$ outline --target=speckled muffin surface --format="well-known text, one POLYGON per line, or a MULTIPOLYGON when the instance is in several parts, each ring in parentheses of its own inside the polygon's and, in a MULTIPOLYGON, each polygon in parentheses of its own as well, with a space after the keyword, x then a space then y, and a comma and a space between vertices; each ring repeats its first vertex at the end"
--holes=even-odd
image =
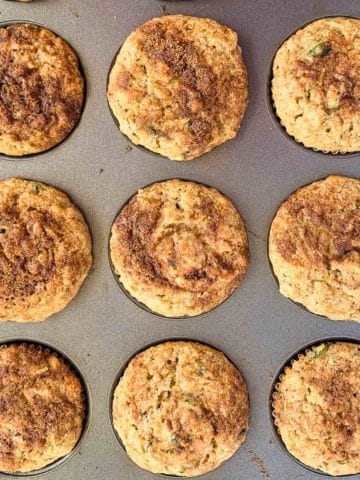
POLYGON ((360 34, 360 19, 336 17, 317 20, 299 30, 281 45, 275 56, 273 67, 272 94, 276 112, 287 132, 299 142, 315 150, 334 153, 360 152, 360 34))
POLYGON ((193 476, 203 474, 216 468, 224 461, 233 455, 245 439, 249 420, 249 403, 246 385, 239 371, 221 352, 199 343, 184 341, 173 341, 160 344, 150 348, 139 354, 131 360, 115 390, 113 402, 113 422, 130 458, 140 467, 155 473, 162 473, 183 476, 193 476))
POLYGON ((79 69, 77 55, 65 41, 48 30, 31 24, 15 24, 5 28, 0 28, 0 153, 12 156, 21 156, 43 152, 60 143, 73 129, 80 118, 84 99, 84 81, 79 69))
POLYGON ((14 178, 0 181, 0 321, 12 321, 25 322, 40 321, 61 310, 72 300, 81 286, 92 264, 91 243, 90 233, 82 215, 65 194, 55 188, 35 181, 14 178))
POLYGON ((313 347, 302 354, 282 374, 273 397, 273 415, 277 429, 288 451, 304 464, 334 476, 356 474, 360 473, 360 397, 359 393, 360 375, 360 345, 351 343, 338 342, 334 343, 326 343, 313 347))
POLYGON ((63 457, 71 452, 77 443, 82 433, 85 411, 85 407, 81 382, 63 359, 56 354, 42 347, 25 344, 11 344, 0 347, 0 471, 5 473, 28 472, 40 469, 63 457))
POLYGON ((285 296, 303 305, 312 312, 336 320, 351 320, 360 321, 360 180, 341 176, 331 176, 326 179, 315 182, 296 191, 280 207, 272 223, 269 239, 269 254, 273 269, 279 283, 280 292, 285 296))
POLYGON ((235 32, 211 19, 177 15, 167 15, 160 18, 154 18, 138 28, 126 39, 116 59, 110 74, 108 88, 108 100, 113 113, 118 120, 120 129, 134 143, 175 160, 191 160, 213 149, 236 135, 246 109, 248 96, 247 75, 235 32))
POLYGON ((191 182, 176 180, 169 180, 164 182, 156 183, 139 191, 121 211, 115 220, 111 230, 110 247, 111 258, 114 270, 121 283, 130 294, 154 312, 170 317, 194 316, 210 310, 224 301, 239 285, 247 269, 249 261, 248 240, 243 221, 232 203, 215 189, 191 182))

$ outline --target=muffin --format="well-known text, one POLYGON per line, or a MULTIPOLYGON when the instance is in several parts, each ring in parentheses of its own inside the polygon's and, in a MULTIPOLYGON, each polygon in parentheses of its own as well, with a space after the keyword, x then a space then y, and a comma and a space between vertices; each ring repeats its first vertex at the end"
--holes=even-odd
POLYGON ((0 321, 34 322, 44 320, 51 315, 63 309, 76 295, 89 271, 92 264, 91 243, 90 233, 82 215, 65 194, 55 188, 38 182, 16 178, 0 181, 0 321))
POLYGON ((303 305, 312 312, 336 320, 349 320, 360 321, 360 179, 337 176, 330 176, 324 180, 317 181, 296 191, 281 205, 272 223, 269 239, 269 256, 278 281, 281 294, 303 305))
POLYGON ((338 342, 334 343, 324 343, 307 350, 288 366, 284 371, 273 395, 273 416, 279 434, 289 453, 306 465, 330 475, 347 475, 360 473, 360 397, 359 393, 360 375, 360 345, 351 343, 338 342))
POLYGON ((66 42, 47 29, 31 24, 12 24, 6 28, 0 28, 0 153, 12 156, 20 156, 39 153, 49 149, 65 139, 80 119, 84 98, 84 81, 79 69, 79 64, 76 54, 66 42))
POLYGON ((325 152, 343 153, 360 151, 360 35, 360 20, 354 18, 330 17, 314 21, 298 31, 282 44, 276 54, 273 65, 272 94, 276 113, 288 134, 307 147, 325 152))
POLYGON ((153 184, 139 191, 122 209, 113 223, 110 240, 110 254, 114 272, 125 289, 133 297, 154 312, 169 317, 195 316, 208 311, 220 304, 233 292, 240 283, 248 267, 249 257, 247 234, 242 219, 232 203, 215 189, 191 182, 176 180, 170 180, 153 184))
POLYGON ((0 471, 5 473, 28 472, 40 469, 63 457, 71 452, 80 438, 84 424, 85 406, 81 382, 77 376, 62 358, 45 348, 28 344, 15 344, 4 345, 0 350, 0 471))
POLYGON ((190 477, 206 473, 215 469, 224 461, 233 455, 245 439, 249 421, 249 404, 247 387, 238 369, 220 352, 202 344, 186 341, 171 341, 148 348, 130 361, 114 392, 113 405, 113 424, 130 458, 140 467, 151 472, 190 477))
POLYGON ((127 38, 116 58, 110 73, 108 87, 108 99, 110 107, 119 124, 119 128, 134 144, 141 145, 173 160, 191 160, 211 150, 215 147, 236 136, 248 103, 247 73, 237 41, 237 34, 230 29, 210 19, 178 15, 168 15, 160 18, 154 18, 138 28, 127 38))

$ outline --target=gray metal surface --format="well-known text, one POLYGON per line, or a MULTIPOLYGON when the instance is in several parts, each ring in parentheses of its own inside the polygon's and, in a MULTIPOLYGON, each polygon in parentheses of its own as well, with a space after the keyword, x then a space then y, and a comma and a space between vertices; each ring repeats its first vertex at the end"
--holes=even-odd
POLYGON ((0 177, 20 176, 50 183, 66 191, 85 213, 93 235, 95 263, 91 274, 77 297, 64 311, 45 322, 31 325, 10 323, 0 325, 0 340, 24 337, 48 343, 67 354, 83 372, 90 391, 92 412, 89 429, 80 451, 56 469, 39 477, 51 480, 148 479, 156 477, 137 468, 123 452, 112 431, 108 407, 111 386, 124 361, 134 352, 151 342, 174 336, 192 337, 210 343, 227 353, 241 369, 248 383, 251 402, 251 426, 246 442, 235 456, 218 470, 203 477, 210 480, 254 480, 268 478, 279 480, 320 478, 298 465, 285 455, 274 442, 268 421, 268 395, 273 376, 288 355, 303 345, 321 337, 336 336, 360 337, 360 325, 350 322, 332 322, 308 313, 280 295, 270 269, 267 256, 267 236, 270 223, 280 202, 297 187, 332 173, 360 176, 360 156, 342 160, 315 155, 285 138, 274 124, 266 106, 266 79, 270 62, 276 46, 296 27, 315 17, 331 14, 360 15, 360 0, 261 0, 257 1, 223 0, 202 0, 166 2, 168 12, 211 17, 237 30, 249 72, 250 102, 241 131, 236 139, 195 161, 178 163, 148 154, 135 148, 130 149, 127 140, 119 134, 109 112, 106 99, 106 80, 109 66, 118 47, 132 30, 150 17, 161 15, 163 2, 156 0, 38 0, 28 4, 4 1, 0 3, 0 21, 22 19, 40 22, 62 34, 79 53, 87 78, 88 96, 81 123, 71 137, 58 148, 27 160, 0 160, 0 177), (187 178, 217 187, 234 201, 246 222, 250 238, 251 265, 242 285, 230 299, 214 311, 194 319, 169 320, 147 313, 129 300, 118 288, 110 270, 107 253, 109 227, 120 205, 142 185, 172 177, 187 178))

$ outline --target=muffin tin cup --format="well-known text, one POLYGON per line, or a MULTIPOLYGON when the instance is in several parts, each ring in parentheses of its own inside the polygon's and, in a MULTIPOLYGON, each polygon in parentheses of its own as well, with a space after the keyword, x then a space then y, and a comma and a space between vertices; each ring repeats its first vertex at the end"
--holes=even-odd
MULTIPOLYGON (((58 143, 43 151, 24 155, 10 155, 0 152, 0 160, 11 160, 15 161, 22 160, 29 160, 46 154, 55 150, 63 145, 63 143, 69 140, 77 128, 80 127, 87 103, 87 82, 83 66, 77 50, 61 35, 55 30, 39 22, 29 20, 25 20, 8 20, 0 22, 0 28, 4 28, 18 24, 30 24, 45 29, 49 31, 69 44, 73 51, 74 51, 78 61, 78 67, 84 83, 84 89, 83 102, 79 119, 77 121, 69 133, 58 143)), ((31 1, 23 2, 20 0, 6 0, 9 1, 23 3, 31 3, 31 1)))
POLYGON ((65 354, 57 348, 45 342, 27 338, 13 338, 0 341, 0 349, 12 344, 26 344, 35 346, 55 354, 58 358, 62 358, 65 362, 76 375, 80 382, 82 387, 85 410, 82 431, 76 444, 72 450, 66 455, 58 459, 42 468, 28 472, 16 472, 12 473, 0 471, 0 475, 7 477, 29 477, 38 476, 52 471, 58 468, 68 461, 71 457, 79 452, 83 444, 90 425, 91 411, 90 392, 83 374, 67 354, 65 354))
POLYGON ((275 103, 272 94, 273 64, 277 53, 280 47, 290 38, 300 30, 318 20, 329 18, 334 18, 338 17, 351 18, 360 20, 360 17, 348 15, 344 15, 340 13, 338 14, 315 17, 299 26, 293 31, 283 40, 277 46, 270 62, 266 79, 266 101, 269 113, 278 130, 292 143, 304 151, 309 152, 319 157, 343 160, 352 158, 359 155, 360 151, 344 153, 326 152, 327 151, 317 150, 311 147, 306 147, 302 142, 298 141, 291 135, 287 132, 285 127, 282 123, 276 112, 275 103))
MULTIPOLYGON (((112 228, 117 218, 122 211, 138 193, 138 190, 125 201, 117 212, 111 224, 108 239, 108 257, 111 270, 116 283, 120 289, 125 295, 128 298, 136 305, 146 312, 161 318, 164 318, 168 320, 191 319, 195 319, 214 311, 232 297, 241 285, 247 273, 246 271, 244 277, 234 291, 220 303, 209 310, 190 317, 189 315, 173 317, 164 315, 154 311, 138 300, 129 293, 124 286, 115 271, 111 256, 110 242, 112 234, 112 228)), ((236 206, 229 197, 225 195, 215 187, 210 186, 204 183, 197 182, 193 180, 185 179, 176 177, 176 178, 161 179, 141 187, 139 189, 145 189, 155 184, 172 180, 180 180, 184 182, 194 183, 205 187, 214 189, 230 201, 234 206, 244 222, 246 234, 248 240, 248 234, 245 222, 242 217, 241 214, 236 206)))
POLYGON ((283 374, 286 367, 290 367, 294 361, 298 360, 300 356, 308 351, 313 347, 325 343, 331 343, 342 342, 358 344, 360 347, 360 339, 355 337, 345 336, 336 336, 334 337, 326 337, 315 340, 302 346, 293 353, 284 361, 274 377, 271 384, 268 399, 268 418, 271 432, 277 446, 294 462, 308 472, 330 478, 341 478, 354 477, 359 474, 353 474, 334 476, 307 465, 302 462, 290 453, 287 449, 275 424, 273 413, 273 396, 276 390, 277 385, 280 383, 280 376, 283 374))
POLYGON ((332 174, 330 174, 324 177, 317 179, 298 187, 283 200, 281 202, 277 208, 275 213, 270 223, 267 238, 267 256, 268 264, 274 279, 278 288, 278 294, 295 305, 300 308, 307 313, 326 320, 333 322, 348 322, 359 323, 355 320, 335 320, 328 317, 324 315, 313 312, 301 303, 294 300, 292 298, 283 296, 280 292, 280 285, 279 280, 274 270, 270 257, 269 253, 270 239, 270 234, 273 222, 279 210, 283 204, 285 202, 296 192, 301 189, 311 185, 316 182, 324 180, 332 174))
MULTIPOLYGON (((217 467, 209 472, 194 476, 185 476, 160 473, 154 473, 144 469, 134 462, 127 453, 126 449, 114 425, 113 418, 113 400, 115 391, 118 384, 130 362, 139 354, 152 347, 169 342, 175 342, 177 341, 197 343, 211 348, 220 352, 231 362, 240 373, 245 382, 246 386, 248 385, 246 380, 241 370, 231 358, 229 355, 222 350, 202 339, 196 339, 188 337, 179 336, 177 337, 173 337, 156 340, 142 347, 129 357, 127 359, 123 364, 115 378, 110 390, 109 399, 109 420, 114 434, 121 448, 123 454, 139 469, 152 475, 157 477, 173 479, 186 478, 200 478, 207 474, 215 472, 224 464, 230 461, 244 445, 246 441, 246 437, 243 444, 236 450, 232 456, 223 462, 217 467)), ((251 405, 249 400, 249 410, 251 414, 251 405)))

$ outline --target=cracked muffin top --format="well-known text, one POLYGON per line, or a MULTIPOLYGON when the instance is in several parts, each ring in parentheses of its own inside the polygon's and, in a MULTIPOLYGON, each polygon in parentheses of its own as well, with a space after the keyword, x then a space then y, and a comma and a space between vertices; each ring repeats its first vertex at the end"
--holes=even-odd
POLYGON ((64 40, 48 30, 31 24, 15 24, 5 28, 0 28, 0 153, 12 156, 20 156, 42 152, 49 149, 65 139, 75 126, 81 115, 84 98, 84 81, 79 69, 79 64, 76 54, 64 40))
POLYGON ((81 382, 65 361, 56 354, 42 347, 23 343, 5 345, 0 348, 0 471, 5 473, 28 472, 40 469, 48 465, 71 452, 77 443, 82 433, 85 411, 85 407, 81 382))
POLYGON ((92 263, 90 233, 82 215, 65 194, 55 188, 35 181, 14 178, 0 181, 0 322, 9 320, 23 322, 40 321, 61 310, 71 301, 78 291, 87 275, 92 263))
POLYGON ((111 230, 110 247, 111 258, 115 274, 119 277, 120 282, 131 295, 154 312, 170 317, 194 316, 210 310, 224 301, 239 285, 248 267, 249 259, 247 234, 242 219, 232 203, 215 189, 191 182, 176 180, 170 180, 153 184, 139 191, 123 208, 115 220, 111 230))
POLYGON ((282 44, 275 56, 273 68, 272 93, 276 112, 287 132, 299 142, 315 150, 334 153, 360 152, 360 20, 342 17, 331 17, 315 21, 298 31, 282 44))
POLYGON ((325 316, 333 320, 351 320, 360 321, 360 180, 341 176, 330 176, 324 180, 317 181, 296 191, 281 205, 272 223, 269 239, 269 256, 282 294, 307 307, 311 312, 325 316))
POLYGON ((211 471, 234 454, 245 439, 249 420, 249 403, 246 385, 238 369, 219 351, 199 343, 184 341, 171 341, 151 347, 139 354, 131 360, 115 390, 113 401, 113 418, 114 426, 122 441, 130 458, 139 466, 151 472, 182 476, 195 476, 211 471))
POLYGON ((287 449, 293 456, 306 465, 334 476, 356 474, 360 473, 360 395, 359 391, 360 377, 360 345, 351 343, 337 342, 335 343, 324 343, 307 350, 288 366, 280 377, 273 396, 273 414, 276 427, 287 449))
POLYGON ((236 135, 247 106, 248 91, 247 86, 247 73, 237 41, 237 34, 230 29, 210 19, 178 15, 169 15, 159 18, 154 18, 138 28, 126 39, 116 59, 109 76, 108 95, 109 104, 119 123, 120 130, 133 142, 175 160, 191 160, 213 149, 236 135))

